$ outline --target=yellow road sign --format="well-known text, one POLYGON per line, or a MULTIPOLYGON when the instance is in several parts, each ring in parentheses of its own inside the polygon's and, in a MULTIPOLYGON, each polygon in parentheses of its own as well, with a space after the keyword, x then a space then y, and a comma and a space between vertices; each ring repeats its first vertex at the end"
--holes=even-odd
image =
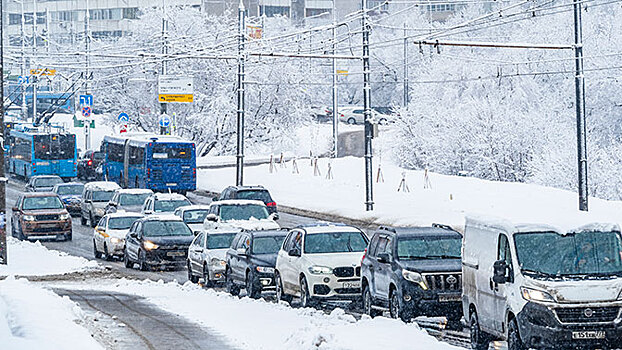
POLYGON ((173 102, 192 103, 193 101, 193 94, 159 94, 159 102, 163 103, 168 102, 173 102))
POLYGON ((30 71, 30 75, 48 76, 52 76, 56 75, 56 70, 54 69, 42 68, 44 69, 31 69, 30 71))
POLYGON ((349 71, 347 70, 336 70, 336 73, 339 75, 348 75, 349 71))

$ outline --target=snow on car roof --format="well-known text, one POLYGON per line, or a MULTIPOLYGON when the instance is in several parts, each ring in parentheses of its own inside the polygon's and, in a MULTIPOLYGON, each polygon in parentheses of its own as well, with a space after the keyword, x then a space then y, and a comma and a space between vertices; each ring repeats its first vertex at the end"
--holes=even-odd
POLYGON ((106 214, 105 216, 110 218, 127 217, 135 217, 140 218, 144 217, 144 216, 138 213, 135 213, 123 211, 116 211, 118 212, 106 214))
POLYGON ((93 182, 89 182, 84 186, 88 189, 96 189, 108 191, 113 191, 121 188, 117 183, 108 181, 97 181, 93 182))
POLYGON ((155 193, 154 196, 156 200, 183 200, 187 199, 184 195, 177 193, 155 193))
POLYGON ((118 193, 129 194, 142 194, 149 193, 149 194, 153 193, 153 191, 149 189, 118 189, 117 191, 118 193))
POLYGON ((336 225, 328 223, 327 224, 317 225, 303 226, 299 227, 303 229, 309 234, 321 233, 342 232, 361 232, 359 229, 353 226, 343 225, 336 225))
POLYGON ((254 200, 230 199, 232 200, 226 200, 216 201, 212 202, 212 205, 256 205, 265 206, 265 205, 262 201, 254 200))
POLYGON ((549 223, 514 223, 502 218, 487 216, 468 216, 466 221, 467 225, 492 228, 497 229, 501 229, 509 233, 550 232, 555 232, 562 235, 579 232, 594 231, 608 232, 609 231, 620 231, 619 225, 613 223, 589 222, 586 217, 579 218, 579 221, 584 221, 583 225, 575 225, 571 226, 570 222, 560 221, 559 222, 553 221, 549 223))
POLYGON ((183 222, 181 218, 177 216, 170 214, 155 214, 144 218, 144 221, 181 221, 183 222))
POLYGON ((209 205, 189 205, 185 206, 182 206, 176 209, 179 209, 183 211, 192 210, 207 210, 209 209, 209 205))
POLYGON ((57 175, 36 175, 31 177, 33 178, 31 179, 48 178, 61 178, 57 175))

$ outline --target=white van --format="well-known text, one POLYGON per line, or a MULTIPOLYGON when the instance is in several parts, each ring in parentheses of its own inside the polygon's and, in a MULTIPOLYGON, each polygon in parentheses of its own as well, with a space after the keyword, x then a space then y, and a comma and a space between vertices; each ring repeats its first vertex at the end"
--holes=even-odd
POLYGON ((463 294, 462 299, 464 316, 470 322, 471 340, 473 349, 487 349, 491 340, 507 340, 509 350, 535 348, 618 348, 622 343, 622 239, 619 226, 611 224, 592 224, 568 231, 551 226, 536 224, 515 224, 503 220, 471 217, 466 220, 462 251, 463 275, 463 294))

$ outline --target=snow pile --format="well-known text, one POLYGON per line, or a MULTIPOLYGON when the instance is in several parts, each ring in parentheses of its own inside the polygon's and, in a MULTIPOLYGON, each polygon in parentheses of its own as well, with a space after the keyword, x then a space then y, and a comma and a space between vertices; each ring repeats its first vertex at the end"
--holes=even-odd
MULTIPOLYGON (((322 175, 314 177, 314 169, 308 161, 298 161, 299 174, 293 174, 291 162, 287 163, 287 168, 276 167, 278 172, 270 173, 268 165, 245 167, 245 184, 262 184, 268 188, 277 204, 390 225, 428 225, 432 223, 443 223, 458 227, 463 227, 465 214, 479 214, 502 217, 515 222, 554 223, 564 228, 578 227, 587 221, 618 222, 622 211, 622 202, 590 198, 590 213, 580 213, 577 209, 577 195, 573 192, 531 184, 498 182, 468 177, 450 176, 427 172, 427 182, 425 172, 406 170, 391 164, 383 163, 381 169, 385 181, 377 183, 378 161, 373 166, 375 207, 373 212, 365 212, 364 159, 348 157, 335 160, 320 159, 317 166, 322 175), (410 192, 398 191, 403 173, 410 192), (329 161, 331 164, 333 179, 326 178, 329 161)), ((198 188, 218 192, 230 184, 235 175, 235 168, 199 170, 198 188)))
POLYGON ((39 242, 20 241, 12 237, 7 237, 8 255, 8 265, 0 265, 0 276, 14 275, 21 276, 37 276, 63 274, 68 273, 95 269, 99 268, 98 263, 81 257, 77 257, 66 254, 66 253, 48 249, 39 242))
MULTIPOLYGON (((261 350, 298 349, 341 349, 372 350, 385 348, 395 350, 413 348, 413 344, 417 344, 420 349, 432 350, 457 349, 433 338, 415 324, 405 324, 400 321, 381 317, 373 319, 366 317, 359 321, 339 308, 328 314, 311 308, 295 309, 285 305, 245 297, 240 299, 223 292, 217 292, 211 289, 206 290, 195 284, 188 283, 181 285, 175 282, 132 281, 123 279, 109 286, 97 282, 97 289, 110 289, 116 292, 133 294, 145 297, 148 301, 169 312, 181 315, 221 334, 233 344, 243 349, 261 350)), ((69 288, 93 288, 93 284, 73 286, 69 288)))
POLYGON ((28 350, 32 349, 49 350, 80 350, 103 349, 91 336, 86 329, 75 323, 82 318, 81 309, 66 297, 62 298, 48 290, 39 288, 24 280, 16 280, 12 277, 0 282, 0 347, 4 350, 28 350))

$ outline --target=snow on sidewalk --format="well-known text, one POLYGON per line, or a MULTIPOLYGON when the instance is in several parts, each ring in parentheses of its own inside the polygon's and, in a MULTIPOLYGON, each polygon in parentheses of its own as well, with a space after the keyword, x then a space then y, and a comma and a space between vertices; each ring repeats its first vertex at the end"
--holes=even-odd
MULTIPOLYGON (((428 225, 432 223, 442 223, 462 228, 466 214, 493 215, 516 221, 529 222, 562 222, 570 227, 575 227, 586 220, 614 222, 620 222, 622 210, 622 202, 590 198, 590 213, 581 213, 577 210, 578 202, 576 193, 559 189, 530 184, 488 181, 470 177, 451 176, 429 173, 427 182, 423 171, 406 170, 385 162, 381 165, 384 181, 377 183, 378 163, 374 163, 374 195, 375 207, 373 212, 365 212, 364 158, 345 157, 335 160, 321 159, 317 162, 321 176, 315 176, 309 160, 298 160, 299 174, 292 174, 292 162, 286 163, 287 167, 283 168, 276 164, 276 172, 270 173, 268 165, 245 167, 244 183, 250 185, 261 184, 268 188, 277 204, 388 225, 428 225), (397 191, 402 179, 403 173, 410 192, 397 191), (333 179, 326 179, 329 161, 331 165, 333 179)), ((200 170, 197 184, 200 189, 218 192, 235 182, 235 167, 228 168, 200 170)))
POLYGON ((12 237, 7 237, 8 255, 8 265, 0 265, 0 276, 7 276, 11 275, 22 276, 34 276, 55 275, 97 269, 101 267, 97 262, 80 257, 71 256, 66 253, 54 250, 49 250, 39 242, 20 241, 12 237))
POLYGON ((459 349, 445 343, 440 342, 412 323, 406 324, 400 321, 381 317, 373 319, 365 316, 360 321, 338 308, 329 315, 321 311, 309 308, 296 309, 287 305, 247 298, 233 297, 226 293, 202 288, 198 285, 189 283, 183 285, 173 282, 134 281, 122 279, 118 281, 101 280, 96 283, 84 284, 62 283, 63 288, 104 290, 132 294, 144 297, 150 302, 167 311, 179 315, 221 334, 233 345, 242 349, 259 350, 319 349, 324 350, 364 350, 389 349, 394 350, 409 349, 444 350, 459 349))
POLYGON ((0 349, 5 350, 98 350, 103 349, 91 336, 87 330, 75 323, 83 318, 81 310, 76 304, 65 297, 61 297, 50 291, 40 288, 25 280, 18 280, 10 277, 0 282, 0 349))

